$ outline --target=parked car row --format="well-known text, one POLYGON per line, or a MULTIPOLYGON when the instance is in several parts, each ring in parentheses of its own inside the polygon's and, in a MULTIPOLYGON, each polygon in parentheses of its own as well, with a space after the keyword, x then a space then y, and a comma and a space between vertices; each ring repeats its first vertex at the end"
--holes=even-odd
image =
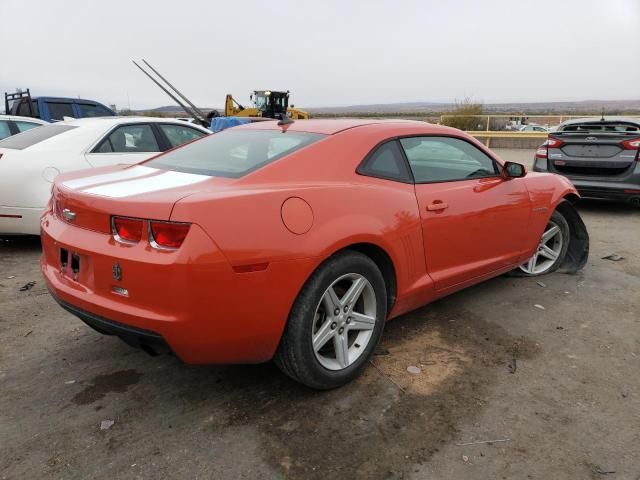
POLYGON ((8 131, 24 131, 0 141, 0 234, 41 234, 43 245, 42 270, 55 300, 99 332, 115 335, 150 352, 171 351, 187 363, 254 363, 273 359, 287 375, 314 388, 334 388, 355 378, 371 356, 386 320, 477 282, 512 270, 531 277, 561 269, 575 272, 584 266, 588 255, 589 236, 573 204, 581 197, 614 198, 640 204, 640 121, 622 118, 569 120, 560 125, 537 150, 532 174, 519 164, 503 161, 468 134, 451 128, 410 121, 344 120, 267 121, 239 126, 217 133, 183 120, 141 117, 84 118, 52 123, 7 116, 8 131))

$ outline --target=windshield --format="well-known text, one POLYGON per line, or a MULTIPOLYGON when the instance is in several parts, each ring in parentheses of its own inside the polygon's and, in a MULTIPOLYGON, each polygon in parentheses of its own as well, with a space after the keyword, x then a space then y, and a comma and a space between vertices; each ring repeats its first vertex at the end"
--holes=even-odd
POLYGON ((73 129, 78 128, 74 126, 57 124, 53 124, 31 129, 27 131, 0 141, 0 148, 7 148, 20 150, 24 149, 73 129))
POLYGON ((188 173, 235 178, 242 176, 325 137, 321 134, 298 132, 284 132, 280 130, 242 130, 228 129, 171 151, 165 154, 145 162, 145 166, 188 173))
POLYGON ((262 110, 266 109, 267 103, 267 99, 266 95, 262 94, 256 94, 255 99, 255 103, 256 107, 260 110, 262 110))

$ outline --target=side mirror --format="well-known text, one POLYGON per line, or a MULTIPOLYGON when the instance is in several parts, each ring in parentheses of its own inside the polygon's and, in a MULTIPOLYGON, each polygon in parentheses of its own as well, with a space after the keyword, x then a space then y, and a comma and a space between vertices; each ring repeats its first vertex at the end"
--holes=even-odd
POLYGON ((524 165, 518 163, 512 162, 505 162, 503 169, 503 174, 504 178, 520 178, 526 176, 526 169, 524 165))

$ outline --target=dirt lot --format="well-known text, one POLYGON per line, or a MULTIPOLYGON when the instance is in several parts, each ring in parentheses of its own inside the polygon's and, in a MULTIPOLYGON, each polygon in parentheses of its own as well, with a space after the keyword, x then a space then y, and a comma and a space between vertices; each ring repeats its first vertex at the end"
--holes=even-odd
POLYGON ((592 251, 588 265, 580 275, 553 274, 537 280, 500 277, 457 294, 389 323, 373 366, 355 383, 331 392, 313 392, 288 380, 272 365, 220 367, 188 367, 171 357, 150 357, 112 338, 99 335, 57 306, 49 296, 38 270, 39 242, 22 238, 0 244, 0 479, 63 478, 275 478, 285 478, 532 479, 640 479, 640 296, 640 211, 618 204, 585 201, 580 208, 591 235, 592 251), (613 252, 626 257, 618 263, 600 258, 613 252), (506 441, 460 446, 456 444, 488 440, 506 441), (423 370, 417 375, 406 372, 410 364, 423 370), (30 291, 18 290, 29 281, 37 282, 30 291), (109 429, 101 430, 103 420, 115 421, 109 429))

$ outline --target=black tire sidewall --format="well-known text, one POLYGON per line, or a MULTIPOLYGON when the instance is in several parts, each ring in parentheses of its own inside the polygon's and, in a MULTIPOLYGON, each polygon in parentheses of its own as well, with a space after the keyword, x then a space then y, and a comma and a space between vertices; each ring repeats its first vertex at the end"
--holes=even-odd
POLYGON ((378 267, 369 257, 354 251, 347 251, 337 254, 321 264, 305 284, 293 305, 284 334, 288 345, 289 355, 293 354, 295 361, 295 372, 284 372, 289 374, 294 373, 297 380, 313 388, 328 389, 343 385, 357 377, 372 355, 381 338, 387 314, 387 297, 384 279, 378 267), (364 351, 354 363, 343 370, 335 371, 327 369, 318 361, 313 350, 312 339, 313 318, 317 307, 326 289, 338 278, 349 273, 356 273, 365 277, 373 288, 376 299, 376 321, 372 335, 364 351))

